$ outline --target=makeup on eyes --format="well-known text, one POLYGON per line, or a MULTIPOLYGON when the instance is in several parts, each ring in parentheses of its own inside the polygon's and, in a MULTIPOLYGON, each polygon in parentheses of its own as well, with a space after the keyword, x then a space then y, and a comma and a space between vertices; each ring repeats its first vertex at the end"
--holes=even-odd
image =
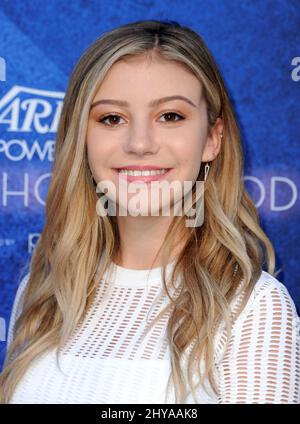
MULTIPOLYGON (((170 116, 176 117, 176 119, 166 120, 162 122, 167 123, 175 123, 181 121, 185 119, 185 116, 180 113, 173 111, 167 111, 165 112, 164 112, 159 115, 159 120, 163 117, 170 116)), ((114 112, 103 115, 101 115, 100 118, 97 118, 97 122, 102 123, 105 125, 113 127, 114 126, 118 126, 118 125, 115 121, 115 125, 113 124, 107 124, 104 122, 108 119, 113 117, 124 119, 121 115, 115 112, 114 112)))

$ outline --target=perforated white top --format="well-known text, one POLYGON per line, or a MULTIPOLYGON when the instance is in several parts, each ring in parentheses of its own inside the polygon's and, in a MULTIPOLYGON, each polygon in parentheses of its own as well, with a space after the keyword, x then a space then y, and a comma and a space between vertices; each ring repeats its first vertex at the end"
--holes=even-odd
MULTIPOLYGON (((168 313, 144 336, 143 332, 148 324, 168 300, 166 296, 158 297, 162 286, 161 267, 150 270, 138 270, 128 269, 112 264, 111 269, 115 274, 107 275, 97 288, 97 296, 85 318, 64 348, 59 363, 61 370, 57 367, 55 350, 45 354, 34 360, 17 386, 10 403, 92 403, 96 404, 175 403, 174 391, 165 392, 166 385, 170 370, 168 345, 165 336, 168 313)), ((216 338, 215 373, 220 389, 220 395, 216 397, 206 379, 207 394, 202 387, 197 389, 197 401, 189 394, 185 403, 300 403, 300 322, 295 305, 286 287, 274 277, 263 271, 243 312, 235 322, 229 348, 221 362, 219 358, 225 343, 225 335, 220 329, 216 338)), ((12 340, 14 323, 21 311, 22 297, 27 280, 28 274, 19 285, 12 311, 8 336, 8 346, 12 340)), ((167 271, 168 277, 174 262, 168 264, 167 271)), ((234 309, 239 305, 239 298, 235 298, 234 309)))

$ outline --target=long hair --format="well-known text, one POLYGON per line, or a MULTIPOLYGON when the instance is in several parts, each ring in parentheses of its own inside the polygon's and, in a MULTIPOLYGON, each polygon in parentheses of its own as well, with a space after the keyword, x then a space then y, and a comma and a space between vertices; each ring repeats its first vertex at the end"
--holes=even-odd
MULTIPOLYGON (((120 239, 115 216, 98 216, 95 205, 98 199, 94 182, 90 177, 86 143, 87 121, 92 101, 111 66, 122 58, 143 55, 150 59, 154 53, 167 60, 176 60, 197 77, 202 84, 206 101, 209 131, 220 116, 223 121, 223 139, 219 154, 210 164, 210 170, 204 189, 204 223, 199 227, 185 227, 185 216, 175 216, 160 249, 163 255, 163 288, 168 292, 165 267, 180 235, 185 236, 187 241, 177 256, 171 278, 173 282, 179 278, 181 291, 174 297, 168 294, 170 302, 153 323, 164 313, 168 313, 167 334, 170 350, 171 374, 168 383, 173 378, 177 403, 184 403, 188 384, 194 396, 196 388, 192 378, 198 372, 200 385, 207 377, 216 395, 218 390, 214 372, 215 362, 214 338, 219 325, 224 322, 227 348, 230 339, 232 324, 244 307, 264 266, 274 276, 275 256, 272 244, 260 226, 257 209, 244 187, 243 176, 244 162, 239 129, 224 81, 209 50, 200 36, 189 28, 172 21, 144 20, 126 24, 103 34, 86 50, 73 70, 66 93, 57 134, 51 181, 47 195, 45 224, 30 260, 30 274, 24 295, 22 312, 14 327, 14 338, 9 348, 0 378, 0 403, 9 403, 16 386, 34 359, 45 352, 63 346, 85 315, 94 298, 97 285, 120 249, 120 239), (232 314, 231 303, 240 287, 244 298, 236 314, 232 314), (187 382, 180 361, 188 351, 187 382), (200 369, 200 359, 205 359, 204 373, 200 369), (103 255, 103 263, 99 268, 99 260, 103 255)), ((201 164, 198 180, 203 181, 204 168, 201 164)))

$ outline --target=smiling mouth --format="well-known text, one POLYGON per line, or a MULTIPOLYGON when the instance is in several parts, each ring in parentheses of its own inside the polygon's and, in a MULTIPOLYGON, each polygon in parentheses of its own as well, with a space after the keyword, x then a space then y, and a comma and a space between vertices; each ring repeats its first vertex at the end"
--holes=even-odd
POLYGON ((137 182, 139 181, 148 183, 146 182, 156 181, 164 178, 172 169, 172 168, 153 169, 141 170, 133 170, 129 169, 118 168, 113 170, 118 173, 119 177, 128 182, 137 182))

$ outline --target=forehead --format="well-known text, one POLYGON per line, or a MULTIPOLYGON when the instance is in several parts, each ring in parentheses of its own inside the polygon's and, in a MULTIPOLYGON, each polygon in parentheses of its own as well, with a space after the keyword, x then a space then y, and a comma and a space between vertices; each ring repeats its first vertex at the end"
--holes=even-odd
POLYGON ((152 57, 142 55, 136 56, 127 56, 119 60, 113 64, 105 76, 95 96, 96 101, 100 95, 114 95, 119 98, 122 94, 131 97, 137 96, 137 92, 141 95, 151 98, 165 95, 165 96, 174 94, 174 90, 178 94, 188 95, 193 98, 195 102, 200 100, 202 92, 202 84, 192 71, 184 64, 178 61, 165 59, 159 56, 152 57))

